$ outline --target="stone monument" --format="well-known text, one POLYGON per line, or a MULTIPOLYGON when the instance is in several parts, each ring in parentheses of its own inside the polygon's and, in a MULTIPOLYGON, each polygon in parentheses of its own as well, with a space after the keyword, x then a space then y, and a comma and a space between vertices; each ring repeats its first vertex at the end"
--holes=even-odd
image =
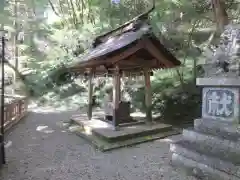
POLYGON ((170 145, 170 150, 172 153, 172 164, 186 169, 189 173, 202 179, 231 180, 240 180, 240 109, 240 81, 239 72, 240 48, 240 25, 228 25, 221 37, 221 42, 210 62, 208 62, 204 69, 205 71, 204 78, 197 78, 197 85, 202 87, 202 117, 194 121, 194 128, 183 130, 183 139, 170 145))

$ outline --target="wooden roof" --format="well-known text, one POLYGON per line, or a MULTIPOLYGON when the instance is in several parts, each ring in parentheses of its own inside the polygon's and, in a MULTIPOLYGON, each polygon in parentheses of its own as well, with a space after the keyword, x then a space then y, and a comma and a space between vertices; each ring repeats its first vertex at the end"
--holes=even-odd
POLYGON ((132 23, 130 28, 125 28, 125 30, 119 34, 115 35, 111 35, 106 38, 96 45, 96 47, 90 50, 86 53, 77 58, 80 60, 68 67, 71 72, 75 72, 81 74, 85 73, 91 69, 95 69, 96 74, 106 73, 112 70, 117 64, 121 71, 142 71, 142 69, 147 68, 154 70, 155 69, 170 68, 175 67, 180 65, 181 63, 171 52, 167 50, 164 46, 151 31, 151 29, 149 25, 145 23, 138 28, 134 27, 132 23))

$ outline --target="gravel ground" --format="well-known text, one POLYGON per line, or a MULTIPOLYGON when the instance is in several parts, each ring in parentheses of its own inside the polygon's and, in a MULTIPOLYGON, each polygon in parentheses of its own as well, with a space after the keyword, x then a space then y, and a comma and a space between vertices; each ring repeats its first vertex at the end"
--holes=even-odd
MULTIPOLYGON (((169 148, 168 139, 160 140, 135 146, 130 148, 125 148, 103 153, 96 150, 84 140, 77 136, 67 132, 59 126, 59 122, 69 119, 71 112, 53 113, 41 113, 31 112, 26 119, 20 122, 6 137, 7 145, 6 150, 7 160, 7 164, 0 172, 0 179, 3 180, 75 180, 196 180, 192 177, 187 177, 183 171, 176 170, 169 165, 169 148)), ((179 138, 179 136, 175 136, 174 138, 179 138)))

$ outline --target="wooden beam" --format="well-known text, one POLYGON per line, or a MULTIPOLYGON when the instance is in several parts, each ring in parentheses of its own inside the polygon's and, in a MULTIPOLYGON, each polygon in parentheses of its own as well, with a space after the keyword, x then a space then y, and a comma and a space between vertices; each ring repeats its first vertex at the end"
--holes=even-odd
POLYGON ((116 66, 116 69, 114 74, 113 91, 113 107, 114 105, 113 110, 113 124, 114 130, 118 130, 118 124, 119 126, 118 120, 119 114, 118 116, 119 112, 120 95, 121 89, 120 90, 121 85, 120 76, 120 71, 118 66, 116 66))
POLYGON ((136 52, 142 48, 143 48, 143 44, 140 40, 140 42, 127 49, 121 53, 120 53, 109 58, 103 58, 101 59, 95 58, 87 61, 79 62, 79 64, 75 64, 77 65, 69 69, 78 68, 88 68, 94 66, 102 65, 103 64, 110 63, 114 64, 120 60, 122 60, 128 57, 136 52))
POLYGON ((149 69, 144 69, 145 86, 145 97, 146 113, 146 119, 147 121, 146 120, 147 123, 152 122, 152 94, 151 89, 150 74, 149 69))
MULTIPOLYGON (((121 70, 124 74, 138 74, 139 76, 143 76, 143 66, 135 66, 133 67, 121 67, 120 71, 121 70)), ((101 77, 105 77, 107 72, 106 70, 99 69, 95 69, 94 74, 96 76, 101 77)), ((77 75, 81 77, 84 76, 85 76, 85 77, 89 75, 89 71, 84 71, 81 69, 74 71, 77 75)), ((159 70, 159 68, 157 67, 152 67, 148 69, 155 70, 159 70)), ((114 76, 114 69, 111 69, 112 74, 108 74, 108 76, 111 75, 109 76, 114 76)), ((151 76, 153 76, 153 72, 151 72, 151 76)))
POLYGON ((117 62, 127 58, 128 57, 135 53, 139 50, 145 47, 144 46, 144 45, 142 41, 139 41, 137 44, 123 52, 118 55, 115 56, 108 59, 107 60, 108 62, 112 62, 113 64, 117 63, 117 62))
POLYGON ((155 58, 167 67, 169 68, 174 67, 174 64, 170 61, 160 52, 159 51, 153 44, 149 39, 145 39, 144 42, 145 40, 144 46, 145 44, 145 49, 149 51, 155 58))
POLYGON ((93 70, 91 70, 88 77, 89 78, 88 81, 88 114, 87 112, 89 121, 92 117, 92 104, 93 106, 92 102, 93 90, 93 81, 92 83, 93 79, 93 70))
POLYGON ((121 65, 125 66, 123 65, 132 66, 137 66, 148 67, 150 68, 154 66, 157 66, 157 64, 155 60, 154 59, 152 60, 148 60, 138 59, 140 58, 133 60, 132 58, 130 59, 124 60, 117 63, 121 66, 121 65))
MULTIPOLYGON (((119 65, 121 70, 125 70, 124 65, 127 66, 134 66, 138 67, 142 66, 143 68, 146 67, 150 67, 150 68, 158 65, 156 59, 147 59, 149 60, 143 59, 139 57, 135 54, 132 55, 126 59, 123 60, 118 62, 118 66, 119 65)), ((127 67, 127 69, 133 68, 135 67, 127 67)))

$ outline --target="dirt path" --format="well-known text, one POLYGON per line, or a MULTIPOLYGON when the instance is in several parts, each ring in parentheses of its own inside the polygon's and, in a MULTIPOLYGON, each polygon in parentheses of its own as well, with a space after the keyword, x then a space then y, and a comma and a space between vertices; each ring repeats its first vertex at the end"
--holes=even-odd
POLYGON ((67 112, 61 113, 39 113, 31 112, 27 118, 18 124, 6 138, 7 144, 7 165, 0 172, 0 179, 3 180, 86 180, 159 180, 195 180, 191 177, 186 177, 184 173, 175 170, 169 166, 169 147, 167 139, 138 145, 134 147, 121 149, 110 152, 104 153, 98 151, 78 136, 67 132, 58 125, 60 121, 68 120, 71 113, 67 112))

